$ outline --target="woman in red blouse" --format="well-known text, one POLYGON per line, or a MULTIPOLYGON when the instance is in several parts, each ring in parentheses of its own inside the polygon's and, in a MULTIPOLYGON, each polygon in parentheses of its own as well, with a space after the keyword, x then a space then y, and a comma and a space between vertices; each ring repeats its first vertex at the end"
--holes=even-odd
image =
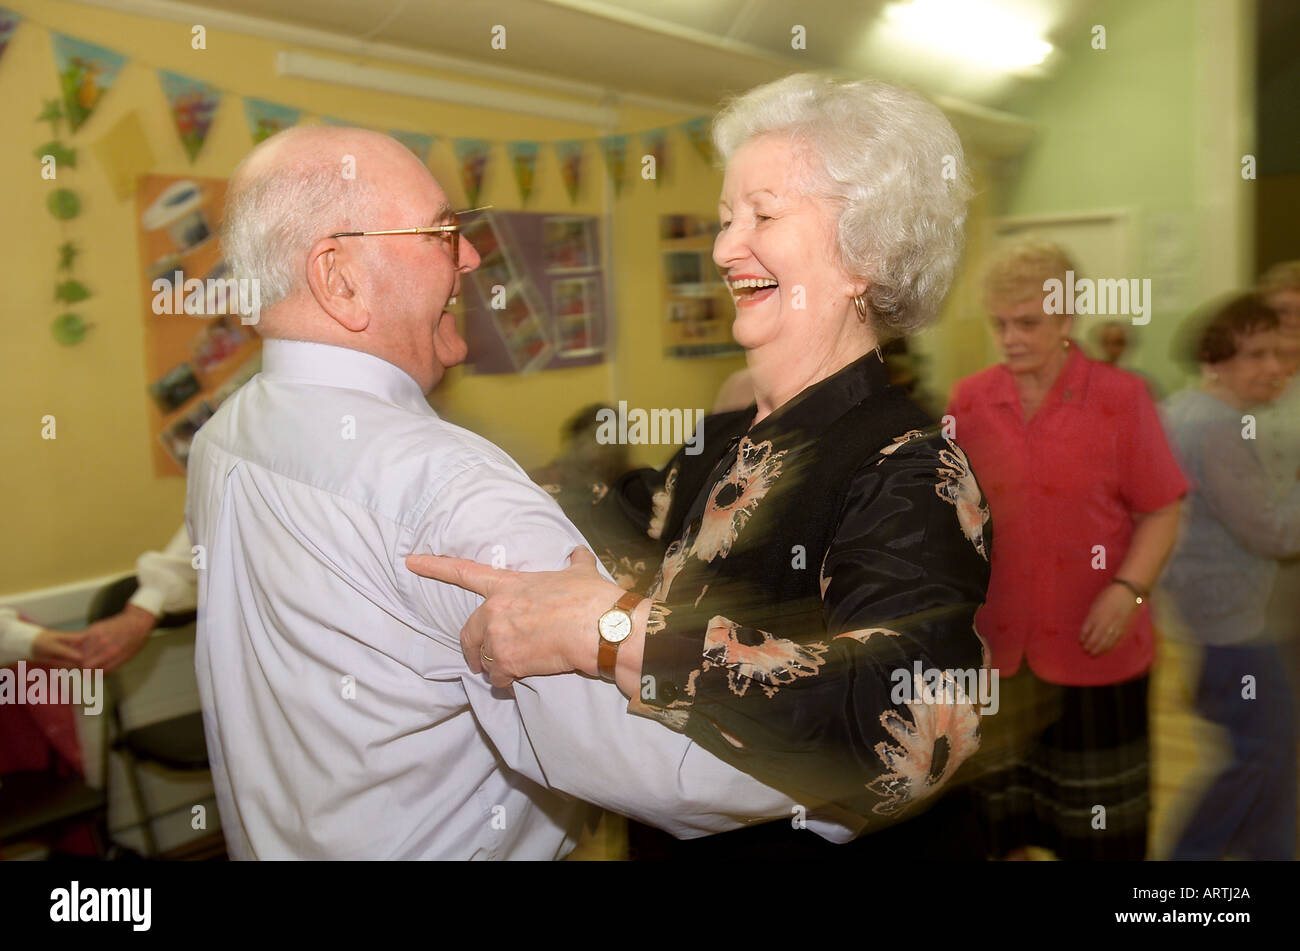
POLYGON ((985 720, 987 777, 981 784, 993 856, 1035 845, 1052 848, 1061 858, 1140 859, 1145 855, 1148 815, 1147 683, 1155 645, 1146 601, 1175 540, 1186 482, 1176 462, 1147 389, 1141 378, 1086 357, 1071 338, 1073 316, 1053 311, 1049 280, 1066 281, 1074 266, 1059 246, 1026 242, 1005 250, 988 267, 985 299, 1003 363, 957 382, 945 421, 977 471, 997 527, 988 597, 976 620, 1000 677, 1001 711, 985 720))

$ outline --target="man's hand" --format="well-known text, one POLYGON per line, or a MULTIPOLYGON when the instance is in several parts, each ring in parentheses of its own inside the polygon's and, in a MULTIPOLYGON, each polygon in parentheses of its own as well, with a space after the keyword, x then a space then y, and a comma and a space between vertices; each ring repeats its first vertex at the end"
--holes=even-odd
POLYGON ((84 632, 66 632, 47 629, 37 635, 33 643, 32 654, 34 661, 48 666, 77 668, 88 666, 83 662, 84 632))
POLYGON ((1081 645, 1086 652, 1094 656, 1103 654, 1115 647, 1127 632, 1137 607, 1133 594, 1123 585, 1111 583, 1102 590, 1094 601, 1085 620, 1080 638, 1081 645))
POLYGON ((102 668, 108 672, 118 667, 132 657, 144 646, 156 624, 156 615, 134 605, 129 605, 118 614, 92 624, 84 630, 85 641, 83 661, 85 666, 91 668, 102 668))
POLYGON ((416 574, 455 585, 483 596, 487 600, 469 616, 460 634, 463 653, 472 672, 487 671, 494 686, 503 687, 522 677, 577 671, 593 675, 597 674, 597 620, 625 591, 599 575, 595 556, 583 546, 570 553, 570 566, 562 571, 538 572, 497 569, 468 560, 434 555, 408 555, 406 566, 416 574))

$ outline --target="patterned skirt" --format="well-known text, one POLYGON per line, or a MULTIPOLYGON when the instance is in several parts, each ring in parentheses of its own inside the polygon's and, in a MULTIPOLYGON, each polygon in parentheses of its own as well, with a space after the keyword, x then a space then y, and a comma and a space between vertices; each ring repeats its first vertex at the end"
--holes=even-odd
POLYGON ((1047 848, 1062 860, 1143 860, 1146 855, 1150 807, 1150 754, 1148 730, 1148 675, 1119 684, 1090 687, 1067 687, 1045 683, 1024 668, 1013 677, 1000 679, 1000 708, 997 714, 984 717, 982 749, 965 767, 979 811, 985 851, 989 858, 999 858, 1024 845, 1047 848))

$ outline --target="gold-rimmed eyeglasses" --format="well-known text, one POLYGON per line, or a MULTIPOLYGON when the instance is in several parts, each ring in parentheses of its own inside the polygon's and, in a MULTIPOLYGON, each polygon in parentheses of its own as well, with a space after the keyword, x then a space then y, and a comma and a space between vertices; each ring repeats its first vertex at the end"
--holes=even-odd
POLYGON ((329 235, 330 238, 383 235, 419 235, 436 234, 443 238, 448 245, 454 271, 459 271, 459 251, 462 227, 459 216, 490 209, 494 206, 488 205, 458 211, 451 214, 452 222, 449 224, 403 229, 340 232, 329 235))

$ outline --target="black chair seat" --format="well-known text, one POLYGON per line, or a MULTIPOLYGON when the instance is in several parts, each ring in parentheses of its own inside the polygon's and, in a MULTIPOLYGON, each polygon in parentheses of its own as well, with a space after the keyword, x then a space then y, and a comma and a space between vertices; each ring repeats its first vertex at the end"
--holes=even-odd
POLYGON ((35 832, 60 822, 84 815, 106 807, 105 790, 89 788, 80 778, 64 778, 50 772, 36 771, 19 771, 4 775, 0 780, 0 841, 6 841, 35 832))
POLYGON ((127 731, 116 744, 120 748, 126 748, 136 759, 156 762, 169 768, 180 770, 200 770, 209 767, 201 712, 195 712, 168 720, 127 731))

